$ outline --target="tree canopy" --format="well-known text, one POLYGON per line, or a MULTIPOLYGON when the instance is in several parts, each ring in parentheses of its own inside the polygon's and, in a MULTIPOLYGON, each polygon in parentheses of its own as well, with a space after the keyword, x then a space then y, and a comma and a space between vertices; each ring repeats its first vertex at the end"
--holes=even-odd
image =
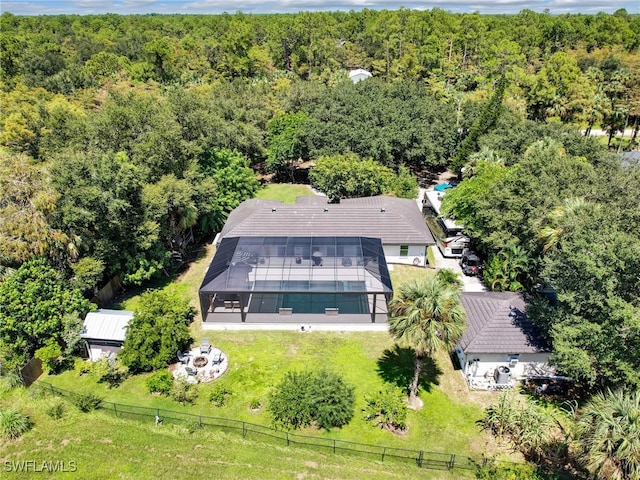
POLYGON ((9 367, 22 367, 34 354, 38 349, 47 345, 56 345, 61 353, 68 355, 74 352, 79 343, 83 317, 92 309, 92 304, 83 298, 81 292, 66 283, 58 271, 50 266, 42 259, 35 259, 24 263, 15 272, 0 283, 0 350, 9 367))
POLYGON ((123 364, 133 372, 141 372, 155 370, 165 367, 176 359, 177 352, 188 348, 192 341, 189 330, 189 325, 195 316, 195 311, 188 302, 172 292, 157 290, 145 292, 140 298, 140 303, 134 312, 134 316, 127 326, 124 345, 118 355, 123 364))

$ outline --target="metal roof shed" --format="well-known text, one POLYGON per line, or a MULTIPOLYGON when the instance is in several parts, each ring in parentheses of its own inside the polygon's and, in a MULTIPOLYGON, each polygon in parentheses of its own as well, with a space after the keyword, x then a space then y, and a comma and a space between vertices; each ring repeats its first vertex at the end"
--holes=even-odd
POLYGON ((105 356, 108 356, 118 351, 124 343, 126 332, 126 328, 130 321, 134 317, 134 313, 130 311, 100 309, 95 312, 89 312, 85 318, 81 338, 85 339, 87 352, 91 360, 97 360, 105 356))

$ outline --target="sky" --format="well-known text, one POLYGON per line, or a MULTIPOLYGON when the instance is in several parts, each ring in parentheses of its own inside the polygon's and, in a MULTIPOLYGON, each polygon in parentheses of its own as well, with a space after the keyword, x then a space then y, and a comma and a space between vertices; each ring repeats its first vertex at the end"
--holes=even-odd
POLYGON ((524 9, 541 12, 547 9, 552 14, 576 13, 593 14, 600 12, 612 13, 621 8, 625 8, 628 13, 640 13, 640 0, 435 0, 424 2, 406 0, 160 0, 0 0, 0 11, 12 13, 16 15, 71 14, 83 15, 109 13, 126 14, 167 13, 178 14, 218 14, 224 12, 233 13, 240 11, 247 13, 295 13, 301 11, 339 10, 384 9, 396 9, 403 7, 414 9, 423 9, 440 8, 447 11, 461 13, 477 11, 481 13, 517 13, 524 9))

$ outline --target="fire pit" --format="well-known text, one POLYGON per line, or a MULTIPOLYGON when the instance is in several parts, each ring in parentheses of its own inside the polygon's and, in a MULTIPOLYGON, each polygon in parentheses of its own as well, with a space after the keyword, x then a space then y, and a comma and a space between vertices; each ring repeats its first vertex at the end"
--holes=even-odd
POLYGON ((201 368, 208 364, 208 360, 206 356, 198 356, 194 358, 192 363, 194 367, 199 368, 201 368))

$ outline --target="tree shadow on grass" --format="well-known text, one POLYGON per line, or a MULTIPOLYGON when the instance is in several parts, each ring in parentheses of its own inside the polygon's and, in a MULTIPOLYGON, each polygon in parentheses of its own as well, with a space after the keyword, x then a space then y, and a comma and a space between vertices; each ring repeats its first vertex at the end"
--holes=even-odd
MULTIPOLYGON (((392 350, 388 349, 384 351, 382 357, 379 358, 377 362, 378 367, 377 371, 381 378, 386 382, 396 385, 407 390, 413 379, 415 368, 415 350, 408 348, 402 348, 396 345, 392 350)), ((423 367, 420 375, 419 382, 420 389, 430 393, 432 385, 438 385, 440 376, 443 372, 438 368, 433 359, 429 357, 425 357, 423 363, 423 367)))

